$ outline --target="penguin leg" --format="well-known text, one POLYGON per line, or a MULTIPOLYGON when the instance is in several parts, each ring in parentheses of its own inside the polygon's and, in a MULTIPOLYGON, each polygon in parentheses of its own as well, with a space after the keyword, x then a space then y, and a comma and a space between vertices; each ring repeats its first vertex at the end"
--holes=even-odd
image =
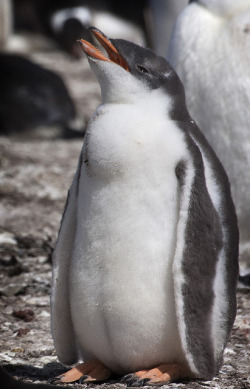
POLYGON ((127 375, 120 381, 127 384, 127 386, 143 386, 145 383, 147 387, 149 385, 155 386, 153 385, 161 385, 166 384, 171 382, 175 382, 191 378, 190 370, 186 366, 179 364, 171 363, 173 364, 163 364, 156 367, 156 368, 145 370, 135 372, 135 373, 127 375))
POLYGON ((93 360, 80 364, 66 372, 54 378, 50 379, 50 383, 69 383, 74 382, 79 380, 83 383, 88 382, 98 382, 107 380, 111 375, 111 371, 106 368, 102 363, 96 360, 93 360))

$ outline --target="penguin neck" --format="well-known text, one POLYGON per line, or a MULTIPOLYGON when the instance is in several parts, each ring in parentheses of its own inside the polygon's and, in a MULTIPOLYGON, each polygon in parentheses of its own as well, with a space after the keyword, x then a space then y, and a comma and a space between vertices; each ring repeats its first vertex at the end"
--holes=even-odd
POLYGON ((121 94, 118 90, 118 93, 107 93, 107 90, 102 90, 102 106, 110 110, 111 109, 120 107, 128 110, 134 108, 144 116, 147 116, 163 118, 169 117, 172 107, 172 101, 171 97, 165 94, 160 90, 137 90, 130 93, 123 93, 121 94))
MULTIPOLYGON (((179 131, 175 122, 167 115, 166 110, 160 109, 155 105, 151 106, 141 101, 136 104, 129 104, 105 103, 100 105, 95 112, 90 121, 86 133, 83 151, 84 155, 83 160, 89 162, 86 167, 87 175, 96 179, 94 182, 109 184, 116 182, 125 177, 131 182, 135 182, 140 175, 144 165, 148 175, 154 177, 155 166, 150 157, 151 150, 158 150, 167 146, 166 153, 168 155, 168 145, 171 144, 169 151, 171 153, 176 144, 175 137, 179 131)), ((157 159, 158 152, 153 160, 157 159)), ((83 181, 82 188, 84 188, 85 182, 83 181)))

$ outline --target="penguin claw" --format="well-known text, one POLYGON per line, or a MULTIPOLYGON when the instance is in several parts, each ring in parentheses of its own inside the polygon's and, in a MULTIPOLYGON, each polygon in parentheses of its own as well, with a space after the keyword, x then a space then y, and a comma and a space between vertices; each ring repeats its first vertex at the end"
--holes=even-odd
POLYGON ((139 387, 144 386, 145 383, 149 381, 149 379, 147 378, 141 379, 135 376, 135 374, 129 374, 125 376, 120 380, 120 382, 125 384, 129 387, 139 387))
POLYGON ((137 385, 134 385, 138 380, 135 376, 134 374, 129 374, 125 376, 119 381, 124 384, 125 384, 129 387, 135 386, 137 385))
POLYGON ((132 385, 135 381, 135 379, 131 378, 123 382, 125 384, 129 387, 133 386, 132 385))
POLYGON ((151 380, 149 378, 145 378, 138 381, 138 386, 143 386, 151 380))
POLYGON ((83 375, 79 380, 79 384, 81 384, 85 383, 85 381, 88 377, 88 375, 83 375))
POLYGON ((101 362, 92 360, 81 364, 73 368, 65 373, 53 378, 48 381, 51 383, 69 383, 73 382, 80 381, 80 383, 106 381, 111 375, 111 373, 101 362))
POLYGON ((122 377, 120 381, 122 383, 127 383, 129 379, 130 380, 134 375, 133 373, 130 374, 128 374, 122 377))
POLYGON ((136 372, 133 374, 129 374, 123 377, 120 382, 125 383, 129 387, 141 387, 145 385, 150 386, 158 386, 166 384, 170 382, 177 381, 184 378, 188 378, 190 372, 186 367, 181 365, 175 364, 163 364, 153 369, 145 370, 136 372))
POLYGON ((57 377, 52 377, 48 379, 48 383, 51 384, 57 384, 61 382, 60 378, 59 377, 61 376, 55 376, 57 377))
POLYGON ((143 386, 151 380, 149 378, 145 378, 143 379, 138 379, 140 380, 136 379, 135 382, 130 386, 135 387, 141 387, 143 386))
POLYGON ((127 382, 127 387, 137 387, 138 385, 138 379, 134 378, 132 379, 131 380, 127 382))

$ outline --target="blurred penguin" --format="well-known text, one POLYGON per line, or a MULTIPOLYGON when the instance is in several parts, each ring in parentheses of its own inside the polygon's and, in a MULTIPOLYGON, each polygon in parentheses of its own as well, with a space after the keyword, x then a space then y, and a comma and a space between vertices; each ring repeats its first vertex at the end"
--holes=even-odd
POLYGON ((250 113, 250 19, 250 0, 193 0, 179 16, 172 37, 167 57, 169 61, 176 70, 185 87, 188 109, 217 153, 228 173, 238 216, 241 240, 240 250, 241 265, 247 269, 250 265, 250 177, 249 173, 250 161, 250 137, 249 133, 250 113))
POLYGON ((9 37, 12 31, 12 5, 11 0, 0 0, 0 51, 6 48, 6 46, 8 42, 9 37))
POLYGON ((165 56, 167 49, 172 29, 177 16, 189 0, 139 0, 137 1, 129 0, 121 4, 115 0, 55 0, 52 2, 48 0, 14 0, 15 26, 17 31, 27 30, 45 35, 56 41, 63 50, 78 58, 82 55, 78 45, 76 45, 76 40, 85 36, 86 28, 90 25, 95 25, 102 30, 106 31, 108 35, 118 38, 125 39, 142 46, 148 45, 159 55, 165 56))
POLYGON ((179 14, 187 4, 189 0, 148 0, 149 8, 149 26, 151 26, 151 32, 149 35, 151 38, 151 45, 153 49, 157 55, 166 56, 166 55, 174 24, 179 14))
POLYGON ((40 66, 21 56, 12 54, 0 53, 0 135, 17 135, 44 138, 52 138, 61 137, 66 138, 79 137, 83 137, 83 132, 79 131, 77 127, 75 106, 63 81, 60 76, 53 72, 40 66))

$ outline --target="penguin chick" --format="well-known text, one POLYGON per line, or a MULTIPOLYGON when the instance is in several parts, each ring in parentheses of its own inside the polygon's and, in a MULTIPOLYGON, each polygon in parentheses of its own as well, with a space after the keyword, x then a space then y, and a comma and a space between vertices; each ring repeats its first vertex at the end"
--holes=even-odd
POLYGON ((106 380, 113 373, 126 376, 122 380, 132 386, 163 384, 172 381, 201 378, 210 379, 217 373, 222 362, 222 355, 234 321, 236 308, 236 288, 238 269, 238 233, 236 216, 225 171, 186 109, 183 86, 175 72, 164 58, 156 56, 152 51, 123 40, 109 38, 96 28, 90 27, 90 31, 106 51, 102 53, 87 41, 81 40, 81 45, 100 84, 103 100, 90 120, 75 176, 69 193, 53 258, 52 315, 52 332, 57 355, 62 363, 70 365, 83 358, 84 363, 56 379, 65 382, 80 379, 85 382, 106 380))

